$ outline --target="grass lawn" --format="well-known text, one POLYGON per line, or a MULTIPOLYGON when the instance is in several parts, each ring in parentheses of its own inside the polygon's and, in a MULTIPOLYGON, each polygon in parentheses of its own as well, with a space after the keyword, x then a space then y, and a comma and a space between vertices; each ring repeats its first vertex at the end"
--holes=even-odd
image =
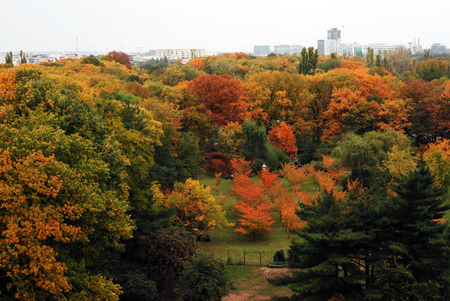
MULTIPOLYGON (((213 252, 216 256, 222 259, 226 262, 227 258, 231 258, 231 263, 244 263, 244 251, 246 264, 266 266, 269 261, 273 260, 273 256, 277 250, 284 250, 286 255, 289 248, 291 239, 295 237, 293 234, 289 239, 289 233, 285 231, 283 224, 279 221, 280 217, 277 213, 274 220, 278 221, 274 225, 270 234, 257 236, 254 243, 251 237, 234 231, 233 228, 217 228, 213 231, 209 231, 206 233, 212 237, 212 241, 200 243, 200 249, 207 250, 213 252)), ((222 179, 218 190, 210 192, 219 201, 221 194, 226 197, 223 207, 226 212, 227 221, 237 224, 238 220, 238 216, 232 209, 232 205, 236 203, 236 199, 230 195, 231 181, 222 179)), ((199 178, 202 183, 210 187, 214 185, 214 177, 203 176, 199 178)), ((313 193, 319 190, 309 179, 304 186, 304 190, 313 193)), ((255 180, 259 180, 256 176, 255 180)))

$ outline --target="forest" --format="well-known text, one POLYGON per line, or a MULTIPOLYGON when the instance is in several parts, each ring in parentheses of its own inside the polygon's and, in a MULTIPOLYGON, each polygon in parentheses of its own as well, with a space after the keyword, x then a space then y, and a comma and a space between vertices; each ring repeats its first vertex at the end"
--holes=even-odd
POLYGON ((268 279, 274 287, 288 286, 290 293, 285 296, 274 296, 271 300, 450 300, 450 294, 450 96, 450 59, 432 58, 429 52, 420 60, 401 50, 358 57, 320 56, 311 47, 298 55, 255 57, 242 52, 195 58, 186 63, 154 60, 133 67, 127 54, 115 51, 103 56, 36 64, 0 65, 0 300, 221 300, 234 288, 226 272, 226 262, 216 257, 197 241, 204 235, 227 228, 249 244, 268 241, 276 226, 288 235, 285 265, 293 269, 290 275, 268 279))

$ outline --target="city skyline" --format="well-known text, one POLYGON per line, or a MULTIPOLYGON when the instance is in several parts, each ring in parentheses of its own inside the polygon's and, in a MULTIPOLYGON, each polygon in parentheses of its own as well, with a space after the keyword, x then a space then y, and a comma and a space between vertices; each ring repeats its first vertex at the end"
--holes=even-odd
POLYGON ((446 15, 450 8, 450 2, 446 0, 430 0, 425 7, 418 1, 394 1, 381 0, 375 5, 362 7, 357 0, 350 0, 338 2, 324 1, 317 3, 300 3, 292 1, 281 0, 276 3, 265 1, 212 1, 200 0, 188 2, 177 0, 165 2, 131 0, 126 3, 110 0, 85 1, 81 0, 76 2, 49 0, 40 1, 24 0, 8 0, 1 5, 8 13, 4 15, 3 25, 0 30, 1 37, 0 52, 25 50, 25 52, 70 51, 88 51, 103 53, 114 50, 129 52, 146 51, 150 49, 173 48, 204 48, 208 51, 234 51, 253 52, 253 45, 300 45, 317 47, 317 40, 326 38, 327 30, 336 27, 342 30, 342 43, 372 43, 405 44, 419 37, 424 48, 429 48, 434 43, 443 43, 450 47, 450 36, 447 32, 450 22, 446 15))

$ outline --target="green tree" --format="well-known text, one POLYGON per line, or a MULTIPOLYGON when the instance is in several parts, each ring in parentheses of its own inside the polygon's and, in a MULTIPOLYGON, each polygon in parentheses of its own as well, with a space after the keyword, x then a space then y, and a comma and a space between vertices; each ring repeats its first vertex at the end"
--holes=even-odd
POLYGON ((222 262, 218 259, 214 258, 212 254, 200 251, 196 253, 178 281, 177 290, 180 300, 199 301, 207 301, 212 300, 216 301, 220 300, 227 295, 231 285, 229 280, 227 277, 225 268, 222 262))
POLYGON ((21 64, 27 63, 27 61, 25 53, 21 50, 20 51, 21 64))
POLYGON ((11 51, 9 52, 7 52, 5 58, 5 64, 13 64, 13 55, 11 51))
POLYGON ((366 57, 367 61, 367 65, 369 68, 373 67, 375 62, 374 55, 374 51, 373 49, 369 47, 367 51, 366 57))
POLYGON ((187 133, 183 133, 176 151, 178 155, 180 165, 186 170, 189 176, 194 177, 200 172, 203 158, 202 160, 201 152, 199 144, 200 140, 196 135, 190 132, 185 132, 187 133))

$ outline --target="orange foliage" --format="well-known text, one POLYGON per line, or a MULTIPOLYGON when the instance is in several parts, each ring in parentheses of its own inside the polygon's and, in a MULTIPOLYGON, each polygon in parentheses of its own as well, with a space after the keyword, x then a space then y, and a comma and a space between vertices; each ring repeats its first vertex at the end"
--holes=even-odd
POLYGON ((360 69, 366 69, 366 68, 364 64, 365 63, 359 62, 346 60, 342 60, 341 63, 341 68, 349 69, 353 70, 360 69))
POLYGON ((327 169, 330 169, 335 160, 335 159, 325 155, 321 155, 324 167, 327 169))
POLYGON ((201 103, 201 105, 197 108, 211 118, 216 125, 223 126, 230 122, 236 121, 241 122, 247 117, 247 112, 250 106, 247 96, 244 93, 244 87, 241 81, 226 74, 221 76, 215 75, 209 75, 203 74, 191 81, 188 86, 187 91, 198 96, 201 103))
POLYGON ((283 165, 283 168, 281 172, 284 178, 286 178, 293 186, 295 190, 299 190, 301 186, 310 176, 310 172, 309 172, 307 167, 296 167, 291 164, 287 163, 283 165))
POLYGON ((271 210, 274 207, 270 204, 270 200, 265 197, 264 193, 265 189, 253 181, 249 175, 251 171, 250 169, 244 171, 247 168, 244 160, 233 160, 232 164, 235 168, 234 178, 232 182, 232 187, 229 192, 238 199, 238 203, 233 205, 233 209, 236 210, 240 217, 238 220, 240 225, 234 231, 246 234, 251 234, 254 241, 257 235, 255 234, 269 232, 271 225, 275 222, 271 210))
POLYGON ((17 99, 17 97, 15 93, 14 94, 15 76, 15 71, 12 69, 3 69, 1 70, 0 71, 0 99, 2 99, 6 101, 11 101, 17 99))
POLYGON ((295 230, 303 228, 306 224, 306 222, 300 220, 299 216, 295 214, 296 208, 294 203, 288 203, 283 207, 282 212, 282 221, 283 223, 289 231, 289 236, 295 230))
POLYGON ((204 70, 205 68, 205 58, 193 58, 195 59, 191 59, 187 64, 192 66, 193 67, 197 70, 204 70))
POLYGON ((281 124, 269 131, 269 135, 268 136, 271 143, 287 153, 291 159, 295 159, 297 154, 297 149, 295 136, 291 126, 286 124, 285 122, 281 122, 281 124))
POLYGON ((269 170, 265 169, 266 170, 262 170, 259 174, 260 178, 259 183, 264 187, 268 189, 269 189, 272 187, 279 177, 279 175, 277 174, 271 173, 269 170))

